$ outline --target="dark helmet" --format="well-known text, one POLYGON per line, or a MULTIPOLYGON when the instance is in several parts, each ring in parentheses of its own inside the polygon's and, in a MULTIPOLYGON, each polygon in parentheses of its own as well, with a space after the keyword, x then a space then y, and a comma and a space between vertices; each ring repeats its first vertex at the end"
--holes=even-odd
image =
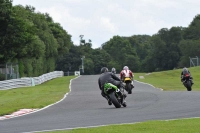
POLYGON ((112 73, 116 74, 116 70, 117 69, 113 68, 111 70, 112 73))
POLYGON ((101 67, 101 73, 108 72, 108 68, 107 67, 103 67, 102 69, 101 67))
POLYGON ((185 66, 182 71, 182 72, 184 75, 189 73, 189 71, 185 66))

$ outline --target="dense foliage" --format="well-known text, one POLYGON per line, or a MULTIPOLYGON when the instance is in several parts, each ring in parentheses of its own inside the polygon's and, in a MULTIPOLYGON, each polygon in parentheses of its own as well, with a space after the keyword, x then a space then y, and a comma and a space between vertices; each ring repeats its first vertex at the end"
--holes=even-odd
POLYGON ((71 35, 66 32, 59 23, 55 23, 48 13, 44 13, 36 12, 34 7, 30 6, 20 6, 22 5, 13 6, 11 0, 0 0, 0 64, 3 64, 7 62, 11 62, 18 63, 19 65, 20 76, 37 76, 54 70, 73 71, 82 70, 82 63, 84 63, 84 74, 99 74, 101 67, 105 66, 109 68, 115 67, 118 73, 126 64, 134 72, 148 72, 165 70, 169 70, 185 66, 189 67, 189 57, 193 57, 200 56, 200 15, 196 16, 188 27, 175 26, 169 29, 163 28, 153 35, 135 35, 128 37, 115 36, 106 42, 102 44, 100 48, 92 49, 92 39, 87 41, 83 39, 83 35, 81 35, 80 45, 75 45, 71 40, 71 35))
POLYGON ((35 8, 31 6, 24 7, 20 5, 12 6, 12 0, 1 0, 0 3, 0 26, 1 24, 0 31, 0 64, 8 62, 14 62, 19 64, 19 68, 20 76, 37 76, 55 70, 56 66, 56 62, 57 58, 69 52, 70 47, 72 46, 71 37, 58 23, 54 23, 52 18, 47 13, 43 14, 39 12, 35 13, 35 8))
MULTIPOLYGON (((170 28, 161 28, 158 32, 151 36, 147 35, 135 35, 128 37, 113 36, 110 40, 102 44, 100 48, 96 49, 91 49, 91 40, 89 45, 83 40, 80 41, 82 45, 76 47, 76 52, 70 50, 70 56, 75 57, 75 60, 71 58, 67 55, 68 59, 62 59, 58 62, 59 70, 63 70, 63 60, 67 63, 77 61, 80 69, 81 65, 81 56, 85 55, 85 74, 99 74, 101 67, 105 66, 109 68, 116 67, 118 74, 123 67, 123 66, 127 65, 134 72, 151 72, 156 71, 171 70, 176 68, 189 67, 189 57, 200 57, 200 15, 197 15, 188 27, 175 26, 170 28)), ((72 66, 70 63, 65 68, 72 66)), ((65 69, 67 71, 69 70, 65 69)))

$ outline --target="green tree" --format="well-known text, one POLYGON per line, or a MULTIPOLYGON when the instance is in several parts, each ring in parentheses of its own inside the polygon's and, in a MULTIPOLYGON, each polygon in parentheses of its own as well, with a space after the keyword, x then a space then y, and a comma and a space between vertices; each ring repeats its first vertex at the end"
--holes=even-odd
POLYGON ((89 58, 85 58, 84 61, 84 73, 88 75, 94 74, 94 63, 92 59, 91 58, 87 59, 89 58))
POLYGON ((200 14, 196 15, 192 22, 190 24, 186 29, 185 27, 184 38, 185 39, 187 40, 190 39, 198 40, 200 37, 200 14))
MULTIPOLYGON (((128 65, 125 63, 131 62, 130 58, 126 58, 129 57, 125 55, 131 55, 136 57, 136 58, 133 58, 139 60, 139 58, 137 58, 137 55, 137 54, 134 48, 133 48, 128 40, 122 37, 118 36, 115 36, 107 42, 102 46, 102 50, 103 49, 108 53, 109 53, 112 58, 112 60, 116 60, 114 61, 118 63, 116 64, 121 64, 118 66, 112 66, 114 67, 118 67, 123 68, 123 66, 128 65)), ((132 69, 131 67, 128 68, 132 69)), ((137 60, 136 62, 138 62, 137 60)))
POLYGON ((168 58, 166 58, 166 55, 169 54, 166 48, 166 45, 164 41, 162 41, 162 40, 158 35, 154 35, 151 40, 151 44, 153 45, 152 47, 151 54, 151 58, 147 58, 149 59, 153 59, 152 61, 155 67, 155 69, 153 70, 159 71, 164 69, 165 67, 166 69, 167 63, 168 58))
POLYGON ((59 23, 54 23, 52 22, 52 18, 47 14, 45 14, 46 20, 48 21, 49 25, 50 28, 54 36, 54 37, 57 41, 58 45, 57 49, 58 51, 58 55, 61 56, 66 53, 70 51, 69 50, 72 45, 71 39, 71 35, 68 34, 59 23))
POLYGON ((189 65, 189 58, 192 57, 196 57, 196 56, 200 57, 200 39, 198 40, 185 40, 181 41, 179 45, 181 52, 182 56, 181 57, 180 64, 179 62, 180 67, 185 67, 183 66, 189 67, 190 63, 189 65))
POLYGON ((110 55, 104 50, 102 49, 95 49, 92 53, 93 56, 91 57, 93 61, 94 65, 94 73, 96 74, 100 74, 100 71, 102 67, 109 67, 109 64, 108 63, 112 60, 110 55))
POLYGON ((7 59, 6 54, 5 56, 7 48, 5 46, 6 44, 5 39, 7 31, 7 27, 9 26, 10 18, 11 20, 12 6, 12 1, 10 0, 0 0, 0 63, 5 63, 7 59))

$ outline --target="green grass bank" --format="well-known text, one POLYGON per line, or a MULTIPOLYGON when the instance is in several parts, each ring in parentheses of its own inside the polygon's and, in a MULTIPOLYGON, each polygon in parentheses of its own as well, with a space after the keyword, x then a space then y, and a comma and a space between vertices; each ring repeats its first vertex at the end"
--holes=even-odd
POLYGON ((67 92, 69 92, 69 88, 70 80, 76 77, 77 76, 65 76, 67 77, 62 77, 51 80, 44 83, 43 84, 32 87, 27 87, 19 88, 8 90, 1 90, 0 93, 0 116, 10 114, 21 109, 27 108, 28 109, 33 109, 42 108, 46 106, 56 102, 62 99, 67 92))
POLYGON ((184 119, 165 121, 149 121, 138 123, 132 124, 114 125, 104 126, 100 127, 88 128, 83 128, 68 130, 59 131, 41 132, 42 133, 200 133, 199 127, 200 119, 200 118, 195 118, 193 119, 184 119))
MULTIPOLYGON (((139 81, 151 84, 157 88, 161 88, 165 91, 187 91, 187 90, 182 83, 180 79, 182 69, 176 69, 172 70, 158 72, 155 72, 147 74, 148 73, 134 73, 134 79, 139 81), (144 78, 145 79, 140 79, 139 76, 143 76, 144 78)), ((198 67, 193 67, 189 68, 189 70, 191 73, 193 77, 194 85, 192 87, 192 91, 200 91, 200 83, 199 85, 200 77, 200 66, 198 67)))

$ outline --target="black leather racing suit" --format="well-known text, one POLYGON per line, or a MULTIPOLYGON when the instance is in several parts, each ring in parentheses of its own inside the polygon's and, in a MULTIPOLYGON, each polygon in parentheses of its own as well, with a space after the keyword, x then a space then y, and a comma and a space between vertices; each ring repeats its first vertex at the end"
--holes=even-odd
POLYGON ((191 75, 190 71, 186 69, 187 70, 183 70, 181 73, 181 82, 183 82, 185 80, 184 77, 185 74, 189 74, 190 75, 191 83, 194 84, 192 75, 191 75))
POLYGON ((111 72, 105 72, 101 74, 98 80, 99 90, 100 88, 102 96, 106 98, 106 94, 104 92, 104 84, 107 83, 111 83, 119 88, 121 88, 123 84, 122 83, 120 79, 114 74, 111 72))

